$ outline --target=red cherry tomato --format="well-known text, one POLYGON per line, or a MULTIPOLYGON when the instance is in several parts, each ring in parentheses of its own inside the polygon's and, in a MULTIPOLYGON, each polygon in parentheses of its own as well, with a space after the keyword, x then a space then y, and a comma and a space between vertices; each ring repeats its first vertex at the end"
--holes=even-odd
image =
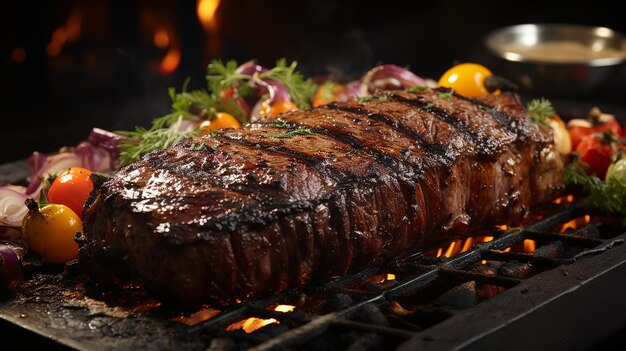
POLYGON ((82 210, 85 202, 93 189, 93 182, 91 178, 92 171, 88 169, 80 167, 72 167, 57 175, 50 188, 47 194, 48 202, 54 204, 61 204, 68 207, 82 219, 82 210))
POLYGON ((585 136, 596 133, 601 133, 607 130, 612 131, 616 136, 620 138, 624 136, 624 131, 619 121, 613 115, 602 113, 598 113, 596 116, 583 119, 578 118, 570 120, 567 124, 568 129, 574 150, 585 136))
POLYGON ((580 156, 580 161, 587 164, 586 172, 591 175, 596 174, 601 180, 605 178, 607 170, 611 163, 615 150, 610 137, 610 132, 606 132, 602 134, 591 134, 583 137, 576 149, 576 151, 580 156))

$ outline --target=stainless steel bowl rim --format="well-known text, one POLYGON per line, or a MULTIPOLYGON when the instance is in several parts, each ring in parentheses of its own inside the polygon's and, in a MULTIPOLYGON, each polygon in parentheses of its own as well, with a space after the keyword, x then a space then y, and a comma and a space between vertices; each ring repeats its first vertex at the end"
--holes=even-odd
POLYGON ((488 49, 493 52, 496 56, 508 61, 546 65, 547 66, 560 66, 564 67, 584 65, 590 67, 598 67, 619 65, 626 62, 626 35, 607 27, 560 23, 528 23, 509 26, 497 29, 488 34, 485 38, 485 43, 488 49), (559 29, 565 29, 565 28, 577 31, 593 31, 605 34, 597 37, 600 38, 620 40, 622 43, 622 50, 625 54, 621 57, 616 57, 596 58, 585 60, 574 60, 566 62, 547 61, 530 58, 525 57, 521 54, 501 49, 498 41, 505 35, 509 33, 538 33, 541 31, 559 29))

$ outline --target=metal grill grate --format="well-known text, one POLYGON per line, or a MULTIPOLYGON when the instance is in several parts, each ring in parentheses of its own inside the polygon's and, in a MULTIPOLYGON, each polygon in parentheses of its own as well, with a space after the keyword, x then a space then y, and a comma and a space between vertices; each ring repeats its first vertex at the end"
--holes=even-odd
MULTIPOLYGON (((317 350, 322 348, 338 350, 411 349, 467 349, 489 347, 495 342, 506 342, 511 349, 534 346, 538 329, 551 330, 550 323, 559 324, 564 333, 571 334, 585 318, 603 313, 602 328, 582 341, 576 335, 570 336, 577 348, 594 343, 626 324, 626 303, 619 297, 626 293, 626 280, 614 277, 626 273, 626 257, 625 232, 595 220, 577 229, 561 233, 559 229, 565 223, 585 216, 577 206, 555 207, 546 211, 552 214, 529 225, 500 232, 493 240, 479 243, 449 258, 432 256, 432 251, 418 253, 388 266, 372 267, 356 274, 335 279, 322 286, 312 287, 238 305, 226 311, 211 310, 209 319, 189 326, 175 321, 171 312, 155 308, 141 313, 126 313, 119 307, 107 307, 85 295, 79 284, 68 289, 67 274, 39 274, 32 277, 27 287, 11 299, 0 304, 0 318, 76 349, 126 349, 133 347, 148 349, 272 350, 277 349, 317 350), (252 332, 241 330, 242 322, 250 318, 275 322, 252 332), (608 296, 605 304, 598 306, 588 303, 586 295, 601 293, 608 296), (535 240, 537 248, 532 252, 508 250, 519 246, 527 239, 535 240), (570 314, 573 309, 588 315, 561 322, 559 317, 570 314), (273 309, 280 304, 296 306, 293 312, 278 312, 273 309), (571 306, 571 297, 579 295, 580 306, 571 306), (530 337, 514 337, 511 327, 519 333, 530 337), (606 314, 609 305, 613 312, 606 314), (615 316, 608 321, 606 315, 615 316)), ((540 341, 557 349, 572 348, 572 342, 554 339, 558 332, 553 332, 540 341)))

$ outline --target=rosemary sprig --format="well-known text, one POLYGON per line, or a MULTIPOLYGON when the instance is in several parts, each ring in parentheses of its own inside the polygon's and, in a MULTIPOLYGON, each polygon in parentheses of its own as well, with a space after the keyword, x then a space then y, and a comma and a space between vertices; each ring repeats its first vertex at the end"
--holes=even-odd
POLYGON ((290 138, 299 135, 311 135, 315 133, 309 128, 299 128, 285 133, 277 134, 266 134, 262 136, 265 138, 290 138))
POLYGON ((125 140, 120 143, 120 157, 119 159, 121 167, 137 161, 145 154, 154 151, 167 148, 184 139, 199 135, 199 129, 194 129, 183 131, 179 130, 183 120, 182 114, 176 122, 165 128, 160 128, 161 119, 154 119, 151 129, 146 129, 142 127, 136 127, 134 131, 118 131, 117 133, 128 137, 129 139, 125 140))

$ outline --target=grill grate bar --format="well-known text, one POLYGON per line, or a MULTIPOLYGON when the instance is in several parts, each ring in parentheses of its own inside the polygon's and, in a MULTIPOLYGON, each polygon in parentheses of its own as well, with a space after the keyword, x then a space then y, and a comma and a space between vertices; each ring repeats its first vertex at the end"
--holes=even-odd
POLYGON ((479 282, 493 285, 497 285, 508 288, 518 285, 522 280, 503 276, 491 276, 475 272, 466 271, 443 268, 439 268, 440 272, 444 275, 461 281, 475 281, 479 282))
POLYGON ((560 240, 566 243, 577 246, 587 248, 592 248, 597 246, 603 242, 601 239, 598 239, 580 236, 581 235, 561 233, 560 234, 551 232, 527 230, 525 233, 527 238, 537 240, 560 240))
POLYGON ((331 321, 330 323, 335 326, 341 326, 346 327, 352 330, 357 330, 369 332, 374 332, 379 334, 388 335, 393 337, 408 338, 412 337, 416 333, 409 331, 403 330, 390 327, 367 323, 358 322, 339 318, 331 321))
POLYGON ((515 260, 523 262, 527 262, 535 264, 540 264, 544 265, 553 266, 570 263, 574 261, 573 259, 555 258, 547 257, 536 255, 524 253, 514 252, 506 252, 494 250, 483 250, 482 253, 484 258, 492 260, 504 261, 515 260))
MULTIPOLYGON (((390 327, 381 327, 380 325, 349 321, 349 319, 368 306, 372 305, 381 306, 405 296, 411 294, 435 281, 443 275, 456 277, 462 280, 476 280, 506 287, 511 287, 519 284, 521 280, 505 277, 493 277, 485 274, 468 272, 460 270, 478 262, 486 255, 494 254, 499 250, 521 242, 529 231, 537 232, 546 230, 574 218, 578 211, 578 207, 572 206, 552 216, 542 219, 526 228, 518 228, 510 230, 504 235, 488 242, 477 244, 468 251, 458 254, 452 258, 437 265, 425 265, 418 262, 409 262, 405 259, 391 266, 391 271, 404 271, 408 269, 414 269, 422 273, 417 276, 401 282, 381 292, 375 296, 364 300, 344 309, 329 314, 311 317, 310 321, 256 346, 251 349, 257 351, 274 349, 279 346, 290 346, 299 345, 321 334, 332 325, 352 325, 361 329, 366 328, 368 332, 378 328, 385 328, 384 334, 397 334, 408 338, 416 332, 390 327)), ((386 271, 385 267, 373 267, 356 274, 335 280, 326 284, 318 290, 328 292, 369 278, 386 271)), ((523 255, 518 258, 544 263, 543 258, 527 255, 523 255)), ((560 264, 561 260, 547 259, 545 263, 560 264)), ((413 254, 412 258, 420 258, 413 254)), ((564 259, 565 263, 572 261, 564 259)), ((507 257, 516 258, 512 255, 507 257)))

